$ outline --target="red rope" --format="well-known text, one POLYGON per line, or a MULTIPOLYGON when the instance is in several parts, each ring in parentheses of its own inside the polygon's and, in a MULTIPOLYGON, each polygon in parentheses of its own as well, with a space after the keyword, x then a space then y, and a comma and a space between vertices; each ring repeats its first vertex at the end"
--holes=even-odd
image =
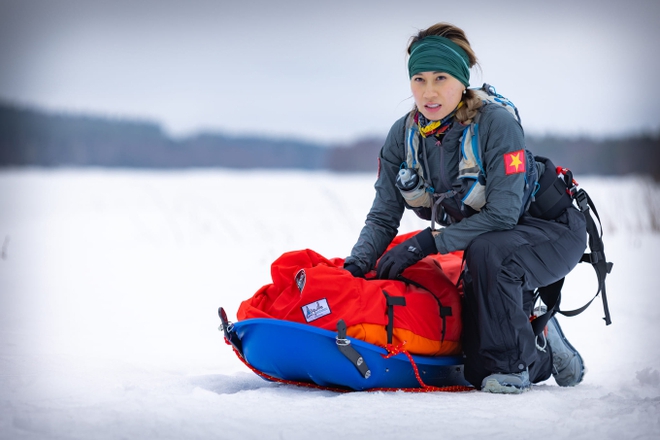
POLYGON ((350 392, 351 390, 339 388, 332 387, 328 387, 306 382, 295 381, 277 378, 269 375, 257 369, 252 366, 242 357, 238 351, 234 347, 234 351, 238 358, 251 370, 256 374, 261 377, 267 380, 274 382, 304 387, 337 392, 350 392))
MULTIPOLYGON (((399 346, 395 347, 387 345, 388 354, 382 356, 388 358, 402 352, 407 356, 410 361, 421 388, 391 388, 383 387, 364 390, 370 392, 382 391, 389 392, 397 391, 410 392, 461 392, 474 390, 474 387, 458 385, 439 387, 427 385, 423 382, 419 373, 417 366, 412 357, 407 351, 401 350, 403 343, 399 346)), ((232 346, 234 352, 241 361, 252 371, 259 376, 269 381, 291 385, 317 389, 344 393, 354 391, 349 389, 334 387, 323 386, 307 382, 287 380, 271 376, 257 369, 248 363, 246 359, 232 346)), ((229 346, 231 344, 225 339, 225 341, 229 346)))
POLYGON ((389 354, 382 356, 386 358, 402 353, 409 359, 417 380, 420 385, 421 389, 414 388, 406 389, 409 390, 416 390, 413 392, 457 392, 474 390, 474 388, 469 386, 455 385, 452 386, 438 387, 425 384, 422 379, 415 361, 408 351, 402 349, 405 341, 396 347, 390 344, 386 345, 389 354))

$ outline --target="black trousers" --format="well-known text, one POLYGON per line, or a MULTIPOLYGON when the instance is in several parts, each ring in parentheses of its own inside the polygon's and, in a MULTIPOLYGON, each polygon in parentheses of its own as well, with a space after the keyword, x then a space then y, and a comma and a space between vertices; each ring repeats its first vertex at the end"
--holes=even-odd
POLYGON ((572 206, 555 220, 544 220, 525 214, 513 229, 485 233, 474 239, 465 251, 463 322, 463 348, 465 356, 465 379, 479 389, 483 378, 493 373, 519 373, 528 367, 531 382, 547 380, 552 373, 551 350, 541 351, 536 348, 535 339, 529 319, 533 308, 533 290, 548 285, 566 276, 579 261, 586 247, 586 222, 583 214, 572 206))

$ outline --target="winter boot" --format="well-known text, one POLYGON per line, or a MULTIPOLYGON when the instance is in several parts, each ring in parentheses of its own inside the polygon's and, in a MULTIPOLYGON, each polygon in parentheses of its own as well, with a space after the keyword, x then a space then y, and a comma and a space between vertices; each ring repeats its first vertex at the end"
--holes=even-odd
POLYGON ((531 389, 531 384, 529 380, 529 376, 528 369, 520 373, 500 373, 492 374, 483 379, 481 390, 485 392, 505 394, 519 394, 531 389))
POLYGON ((553 367, 552 375, 559 386, 567 387, 576 385, 582 381, 585 373, 585 368, 583 360, 579 353, 568 341, 562 331, 555 317, 553 317, 548 321, 547 328, 547 334, 546 338, 551 350, 553 367))

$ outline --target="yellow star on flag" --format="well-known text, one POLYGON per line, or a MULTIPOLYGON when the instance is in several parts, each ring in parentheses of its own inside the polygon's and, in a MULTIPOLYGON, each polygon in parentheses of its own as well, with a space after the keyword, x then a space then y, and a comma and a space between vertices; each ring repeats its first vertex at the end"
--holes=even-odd
POLYGON ((516 172, 518 171, 518 168, 522 163, 519 156, 520 156, 520 153, 518 153, 518 154, 510 156, 511 160, 509 167, 515 168, 516 172))
POLYGON ((504 155, 505 171, 506 175, 521 173, 525 172, 525 164, 524 160, 525 150, 519 150, 514 152, 508 153, 504 155))

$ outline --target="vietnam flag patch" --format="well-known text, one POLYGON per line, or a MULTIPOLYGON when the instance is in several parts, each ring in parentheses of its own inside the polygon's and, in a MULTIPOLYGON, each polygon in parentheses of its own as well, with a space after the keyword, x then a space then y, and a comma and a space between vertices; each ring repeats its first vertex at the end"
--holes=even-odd
POLYGON ((524 150, 520 150, 514 152, 508 153, 504 155, 505 174, 508 175, 526 172, 526 156, 524 150))

